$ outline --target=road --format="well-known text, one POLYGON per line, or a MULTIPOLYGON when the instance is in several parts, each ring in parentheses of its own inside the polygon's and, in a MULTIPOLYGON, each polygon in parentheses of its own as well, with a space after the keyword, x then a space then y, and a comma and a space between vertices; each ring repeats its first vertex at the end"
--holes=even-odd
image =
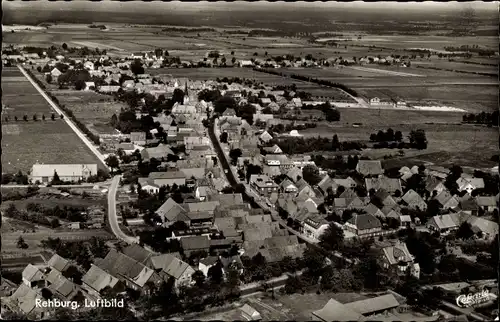
POLYGON ((84 143, 107 169, 109 169, 105 162, 105 158, 103 154, 99 152, 97 148, 93 144, 85 135, 57 105, 52 100, 45 92, 31 77, 24 69, 22 66, 18 65, 19 69, 35 88, 58 114, 64 116, 64 120, 68 125, 84 143))
POLYGON ((108 193, 108 218, 111 230, 116 237, 121 240, 127 243, 131 244, 135 243, 139 243, 138 237, 132 237, 127 235, 123 232, 119 226, 119 224, 116 207, 116 197, 121 177, 120 175, 116 175, 113 179, 110 187, 108 193))

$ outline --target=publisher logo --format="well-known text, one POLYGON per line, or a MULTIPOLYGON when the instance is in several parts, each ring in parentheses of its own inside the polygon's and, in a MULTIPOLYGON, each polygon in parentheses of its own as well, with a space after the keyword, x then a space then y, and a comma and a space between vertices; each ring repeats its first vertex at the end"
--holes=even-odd
POLYGON ((482 303, 486 302, 490 300, 490 296, 489 292, 486 288, 485 290, 473 294, 461 295, 457 297, 456 302, 457 306, 464 308, 473 306, 482 303))

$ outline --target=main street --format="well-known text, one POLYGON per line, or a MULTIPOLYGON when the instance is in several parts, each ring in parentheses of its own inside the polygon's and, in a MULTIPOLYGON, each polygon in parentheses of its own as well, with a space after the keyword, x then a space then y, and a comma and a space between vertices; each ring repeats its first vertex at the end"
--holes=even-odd
POLYGON ((123 232, 119 226, 119 223, 116 208, 116 197, 121 177, 122 176, 118 175, 114 176, 108 192, 108 220, 112 231, 115 236, 119 239, 130 244, 139 243, 138 237, 132 237, 127 235, 123 232))
POLYGON ((64 115, 64 120, 68 125, 84 143, 98 159, 108 170, 109 168, 105 162, 105 157, 93 144, 85 135, 71 120, 52 100, 45 92, 32 78, 25 70, 21 65, 18 65, 18 68, 34 87, 54 110, 58 115, 64 115))
MULTIPOLYGON (((279 213, 267 205, 265 200, 252 189, 248 184, 244 183, 245 190, 244 192, 248 197, 253 198, 258 206, 263 209, 269 211, 273 220, 277 222, 291 233, 316 248, 324 252, 322 248, 318 246, 316 241, 306 236, 288 226, 286 222, 277 214, 279 213)), ((227 180, 232 187, 236 187, 240 183, 229 162, 228 157, 224 152, 221 146, 219 139, 216 134, 217 118, 208 128, 209 137, 211 140, 217 154, 227 180)), ((338 258, 340 258, 350 263, 352 262, 350 259, 346 258, 339 252, 329 253, 338 258)))

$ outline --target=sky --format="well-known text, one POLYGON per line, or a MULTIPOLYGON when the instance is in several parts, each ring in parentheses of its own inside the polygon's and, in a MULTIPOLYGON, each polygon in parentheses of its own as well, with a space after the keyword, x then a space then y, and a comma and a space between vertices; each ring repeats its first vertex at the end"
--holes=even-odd
POLYGON ((333 9, 337 8, 375 10, 395 10, 422 11, 437 10, 448 11, 453 9, 458 10, 467 6, 471 6, 477 10, 498 10, 498 2, 489 2, 487 3, 479 1, 469 2, 439 2, 435 1, 421 2, 364 2, 360 1, 348 2, 335 2, 331 1, 325 2, 250 2, 237 1, 233 2, 184 2, 177 1, 169 2, 145 2, 139 1, 123 2, 110 0, 106 0, 98 2, 92 2, 84 0, 75 0, 68 2, 52 2, 41 0, 28 2, 14 1, 2 1, 2 7, 6 9, 19 9, 23 8, 37 10, 94 10, 111 11, 115 10, 120 11, 135 11, 157 13, 162 10, 196 11, 205 10, 222 11, 239 9, 266 10, 283 7, 292 8, 333 9))

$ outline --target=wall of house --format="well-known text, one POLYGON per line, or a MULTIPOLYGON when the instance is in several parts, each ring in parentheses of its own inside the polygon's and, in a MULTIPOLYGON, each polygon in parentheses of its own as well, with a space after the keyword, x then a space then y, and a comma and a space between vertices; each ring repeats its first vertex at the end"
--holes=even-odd
POLYGON ((172 186, 174 183, 178 185, 185 185, 186 183, 186 179, 184 178, 178 178, 174 179, 155 179, 153 183, 159 186, 164 186, 162 185, 168 186, 166 185, 172 186))

